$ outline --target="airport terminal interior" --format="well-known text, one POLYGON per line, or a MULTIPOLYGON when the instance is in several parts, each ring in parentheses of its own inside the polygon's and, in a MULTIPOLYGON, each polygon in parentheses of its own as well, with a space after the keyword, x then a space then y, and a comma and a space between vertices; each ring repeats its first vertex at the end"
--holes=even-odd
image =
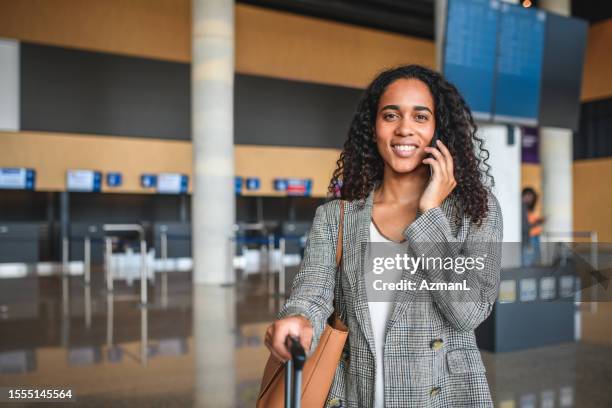
POLYGON ((0 392, 0 406, 34 406, 41 401, 8 399, 8 389, 70 390, 72 402, 84 407, 255 407, 268 355, 263 336, 291 292, 292 280, 300 268, 316 208, 330 200, 329 183, 364 87, 384 68, 413 63, 439 70, 465 95, 485 143, 503 216, 505 242, 510 249, 502 262, 499 297, 491 314, 475 331, 496 408, 612 407, 612 188, 612 8, 608 1, 556 0, 237 0, 0 0, 0 392), (568 272, 580 264, 581 275, 568 272))

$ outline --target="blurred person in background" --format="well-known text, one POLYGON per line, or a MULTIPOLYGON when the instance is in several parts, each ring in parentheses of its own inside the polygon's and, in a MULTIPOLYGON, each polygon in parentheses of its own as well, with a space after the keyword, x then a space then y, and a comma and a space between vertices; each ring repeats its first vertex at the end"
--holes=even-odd
POLYGON ((523 266, 533 266, 539 264, 541 255, 540 244, 541 240, 540 238, 543 230, 542 225, 544 222, 544 217, 539 216, 535 210, 538 198, 538 195, 533 188, 527 187, 522 190, 522 252, 523 266))

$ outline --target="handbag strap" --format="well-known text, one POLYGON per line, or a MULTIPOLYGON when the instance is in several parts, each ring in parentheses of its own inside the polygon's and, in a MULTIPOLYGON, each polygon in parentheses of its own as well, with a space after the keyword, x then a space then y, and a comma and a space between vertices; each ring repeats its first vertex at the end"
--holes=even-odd
POLYGON ((343 236, 344 216, 345 200, 339 200, 339 208, 340 212, 338 228, 338 233, 336 249, 336 272, 334 300, 334 311, 332 315, 332 320, 339 320, 344 326, 344 316, 341 297, 342 293, 341 284, 342 280, 341 271, 341 264, 343 253, 343 236))
POLYGON ((344 200, 340 200, 340 218, 338 230, 338 234, 336 252, 336 266, 339 270, 343 252, 343 235, 344 213, 344 200))

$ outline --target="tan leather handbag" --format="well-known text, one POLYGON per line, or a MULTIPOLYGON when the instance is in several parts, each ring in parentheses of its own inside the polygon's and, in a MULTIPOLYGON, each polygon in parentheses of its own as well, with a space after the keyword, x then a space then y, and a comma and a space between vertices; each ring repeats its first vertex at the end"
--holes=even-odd
MULTIPOLYGON (((337 305, 334 312, 325 327, 318 344, 317 348, 304 365, 302 377, 301 404, 302 408, 320 408, 324 407, 348 334, 348 329, 340 319, 337 305)), ((274 356, 270 355, 264 371, 259 396, 257 402, 257 408, 282 408, 284 404, 284 376, 285 364, 277 360, 274 356)), ((336 285, 340 284, 340 264, 342 256, 342 244, 344 216, 344 201, 340 200, 340 218, 336 256, 336 285)), ((336 306, 338 303, 338 294, 341 290, 336 290, 336 306)))

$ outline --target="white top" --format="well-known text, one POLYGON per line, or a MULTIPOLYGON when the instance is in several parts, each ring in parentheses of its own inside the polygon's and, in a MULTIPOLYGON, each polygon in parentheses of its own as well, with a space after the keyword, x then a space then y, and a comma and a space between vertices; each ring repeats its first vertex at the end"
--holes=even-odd
MULTIPOLYGON (((371 320, 371 325, 373 332, 375 346, 376 362, 375 396, 373 408, 384 408, 384 354, 385 333, 387 322, 390 317, 393 305, 393 302, 368 302, 368 306, 371 320)), ((370 223, 370 242, 393 242, 382 235, 378 230, 372 221, 370 223)))

